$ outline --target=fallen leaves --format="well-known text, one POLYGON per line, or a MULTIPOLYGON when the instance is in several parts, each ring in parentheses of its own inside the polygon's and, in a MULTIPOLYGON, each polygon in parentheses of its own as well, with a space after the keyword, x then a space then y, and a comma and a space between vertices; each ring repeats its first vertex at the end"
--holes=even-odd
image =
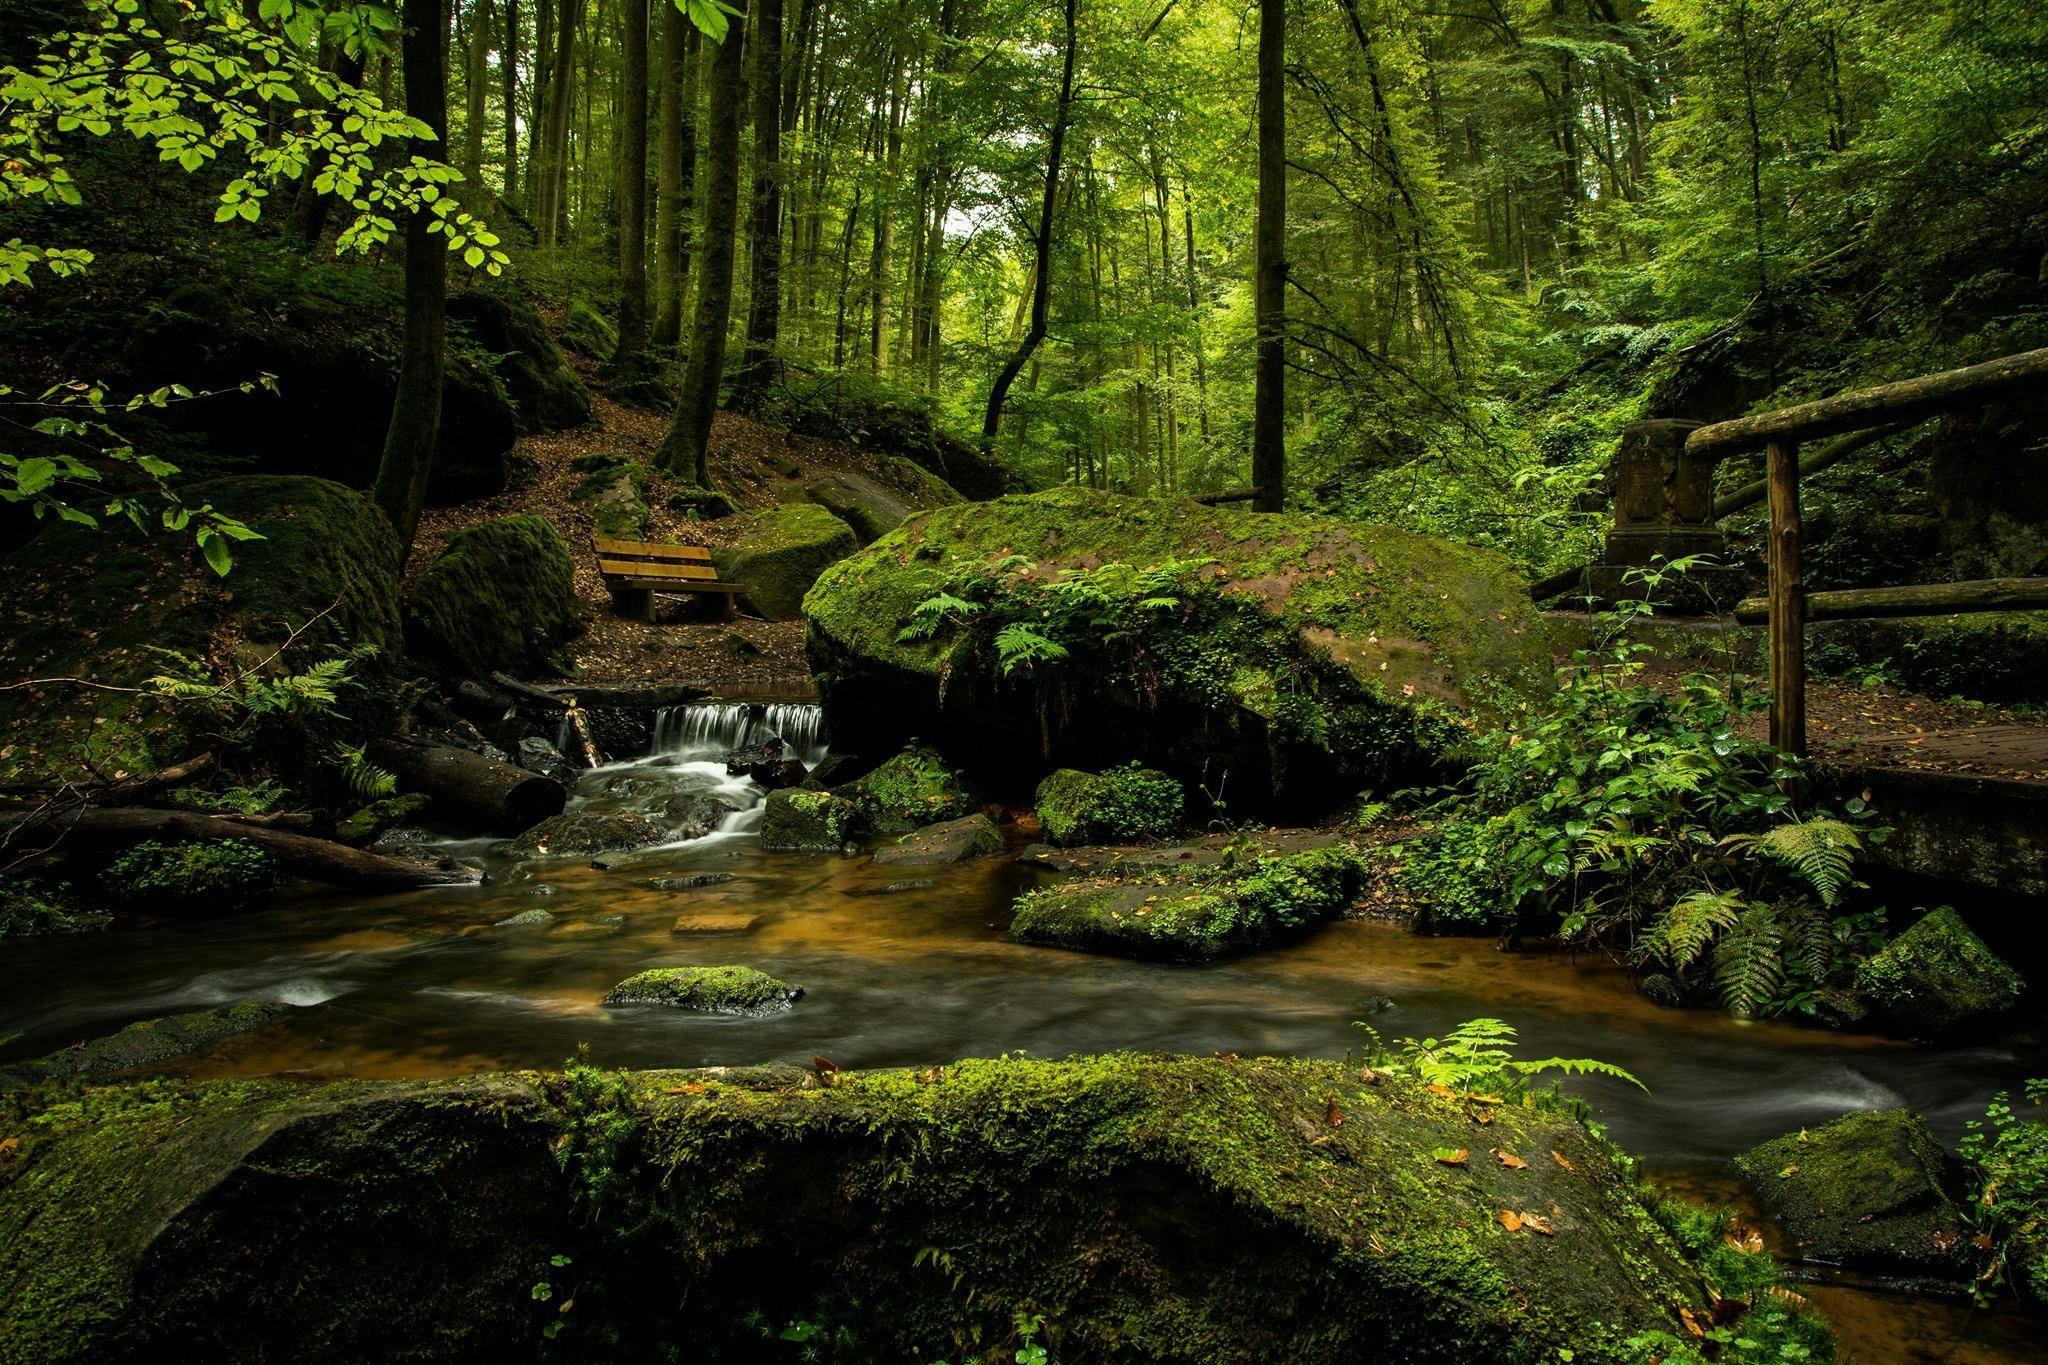
POLYGON ((1550 1153, 1556 1163, 1563 1169, 1569 1172, 1575 1169, 1572 1163, 1558 1151, 1552 1149, 1550 1153))
POLYGON ((1502 1166, 1510 1169, 1519 1170, 1527 1169, 1528 1163, 1517 1155, 1495 1147, 1493 1154, 1502 1166))
POLYGON ((1799 1173, 1800 1167, 1796 1163, 1787 1165, 1777 1173, 1780 1178, 1788 1178, 1799 1173))
POLYGON ((1339 1127, 1345 1120, 1335 1098, 1331 1097, 1326 1100, 1325 1121, 1331 1127, 1339 1127))
POLYGON ((1528 1211, 1501 1209, 1496 1216, 1503 1228, 1511 1233, 1527 1229, 1545 1237, 1556 1236, 1553 1224, 1544 1215, 1528 1211))
POLYGON ((1469 1153, 1468 1149, 1436 1148, 1431 1153, 1432 1158, 1440 1164, 1451 1166, 1464 1166, 1468 1164, 1469 1153))
POLYGON ((1722 1238, 1725 1245, 1738 1252, 1751 1255, 1762 1253, 1766 1249, 1762 1233, 1756 1228, 1738 1221, 1731 1221, 1722 1238))

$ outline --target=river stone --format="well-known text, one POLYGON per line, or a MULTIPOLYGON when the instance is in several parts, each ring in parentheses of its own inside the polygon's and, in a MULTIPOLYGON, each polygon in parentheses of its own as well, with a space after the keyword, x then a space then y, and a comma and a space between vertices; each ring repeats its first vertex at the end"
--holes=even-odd
POLYGON ((785 789, 771 792, 765 801, 760 830, 761 848, 770 851, 840 852, 853 848, 862 838, 866 827, 861 808, 852 801, 835 793, 785 789))
POLYGON ((528 736, 518 741, 516 763, 521 768, 560 783, 565 788, 573 789, 577 783, 577 771, 551 741, 539 736, 528 736))
POLYGON ((562 927, 558 932, 558 937, 582 937, 614 935, 624 930, 627 924, 626 915, 616 913, 572 921, 562 927))
POLYGON ((807 503, 786 504, 755 515, 731 547, 713 550, 713 561, 721 579, 741 585, 754 609, 770 621, 798 619, 805 595, 825 568, 853 553, 858 547, 852 528, 822 507, 807 503))
POLYGON ((28 1084, 55 1078, 97 1078, 148 1067, 209 1048, 227 1039, 255 1031, 294 1011, 294 1006, 274 1001, 247 1000, 224 1006, 136 1022, 115 1033, 0 1070, 0 1079, 11 1084, 28 1084))
MULTIPOLYGON (((530 928, 545 927, 553 923, 556 917, 553 913, 546 909, 537 907, 520 912, 494 923, 493 928, 530 928)), ((538 888, 533 894, 543 894, 538 888)), ((546 894, 553 894, 551 889, 546 889, 546 894)))
POLYGON ((385 798, 366 804, 336 824, 335 837, 337 841, 359 847, 371 844, 389 831, 421 817, 432 806, 432 798, 422 793, 407 793, 385 798))
POLYGON ((673 922, 671 932, 676 935, 701 935, 749 933, 762 922, 763 916, 750 911, 721 911, 713 910, 688 912, 678 916, 673 922))
POLYGON ((695 840, 716 831, 733 810, 724 800, 710 793, 675 793, 654 801, 644 808, 646 814, 667 827, 669 838, 676 840, 695 840))
POLYGON ((658 825, 641 815, 619 811, 603 812, 586 810, 549 817, 520 835, 508 847, 513 855, 549 857, 587 857, 606 853, 628 851, 663 842, 666 832, 658 825))
POLYGON ((2025 984, 2017 972, 1979 939, 1953 908, 1943 907, 1929 913, 1863 964, 1858 974, 1858 988, 1896 1022, 1920 1036, 1949 1036, 2009 1012, 2024 994, 2025 984))
POLYGON ((697 1012, 755 1016, 785 1012, 804 995, 804 990, 746 966, 725 965, 660 968, 643 971, 618 984, 602 1000, 606 1006, 665 1006, 697 1012))
POLYGON ((951 864, 1002 851, 1002 837, 995 825, 984 815, 977 813, 954 820, 932 824, 876 850, 872 861, 878 865, 921 866, 951 864))
POLYGON ((673 877, 656 878, 645 884, 651 889, 670 892, 690 890, 729 883, 736 879, 733 873, 726 872, 709 872, 673 877))
POLYGON ((1234 814, 1323 811, 1367 788, 1386 790, 1440 774, 1472 724, 1497 723, 1555 686, 1549 631, 1508 560, 1499 553, 1416 533, 1299 512, 1257 516, 1187 501, 1067 488, 931 510, 823 572, 805 601, 806 646, 831 731, 877 745, 918 734, 991 770, 1012 774, 1119 753, 1227 793, 1234 814), (1135 633, 1073 631, 1061 640, 1070 655, 1044 673, 1005 674, 984 623, 1043 620, 1045 589, 1065 574, 1090 572, 1127 564, 1135 573, 1097 575, 1096 588, 1147 628, 1135 633), (943 594, 987 603, 970 624, 915 631, 920 606, 943 594), (1148 571, 1179 564, 1178 610, 1146 606, 1161 594, 1148 571))
POLYGON ((935 748, 913 740, 895 755, 863 776, 833 790, 859 807, 863 834, 907 834, 937 822, 952 821, 981 810, 979 796, 935 748))
POLYGON ((1113 843, 1142 843, 1171 838, 1180 828, 1184 797, 1179 783, 1164 773, 1135 764, 1097 774, 1069 768, 1057 770, 1040 782, 1033 801, 1047 840, 1061 846, 1113 843))
POLYGON ((1648 1331, 1687 1339, 1679 1311, 1709 1321, 1709 1295, 1611 1150, 1565 1112, 1508 1105, 1477 1130, 1464 1105, 1399 1076, 1368 1085, 1338 1061, 1122 1055, 1064 1060, 973 1059, 934 1069, 838 1073, 828 1087, 793 1067, 659 1072, 369 1082, 272 1079, 102 1090, 83 1103, 66 1096, 17 1129, 20 1147, 0 1173, 0 1343, 17 1360, 529 1360, 569 1294, 603 1305, 563 1335, 608 1358, 761 1359, 758 1321, 794 1322, 859 1285, 859 1310, 831 1316, 834 1359, 955 1359, 964 1322, 1004 1334, 1022 1311, 1059 1324, 1061 1359, 1307 1365, 1616 1360, 1625 1339, 1648 1331), (1433 1149, 1484 1145, 1533 1157, 1520 1171, 1480 1158, 1455 1169, 1429 1160, 1433 1149), (1544 1210, 1556 1235, 1502 1229, 1502 1209, 1544 1210), (914 1248, 945 1247, 945 1274, 913 1261, 914 1248), (607 1181, 601 1201, 563 1165, 607 1181), (622 1121, 592 1126, 598 1104, 622 1121))
POLYGON ((1768 1215, 1783 1228, 1802 1260, 1848 1268, 1955 1278, 1967 1275, 1972 1229, 1949 1195, 1956 1182, 1952 1161, 1919 1114, 1899 1109, 1854 1114, 1769 1141, 1735 1158, 1768 1215))

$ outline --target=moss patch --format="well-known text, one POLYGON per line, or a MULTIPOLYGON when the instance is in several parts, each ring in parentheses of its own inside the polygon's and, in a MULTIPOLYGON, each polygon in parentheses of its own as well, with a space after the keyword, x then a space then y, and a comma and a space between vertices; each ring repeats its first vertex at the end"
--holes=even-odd
POLYGON ((804 995, 804 991, 750 967, 726 965, 661 968, 641 972, 616 985, 603 999, 606 1006, 662 1006, 703 1013, 761 1015, 785 1011, 804 995))
POLYGON ((1183 812, 1183 794, 1179 783, 1164 773, 1135 764, 1094 774, 1072 769, 1059 769, 1039 783, 1034 802, 1047 840, 1058 846, 1074 846, 1088 844, 1142 842, 1169 838, 1179 830, 1183 812))
POLYGON ((600 538, 638 540, 649 535, 651 513, 646 501, 647 470, 639 461, 623 454, 600 452, 575 457, 570 466, 582 475, 571 491, 571 500, 585 507, 591 518, 593 533, 600 538))
POLYGON ((861 809, 861 834, 906 834, 933 823, 954 820, 979 811, 982 802, 959 774, 934 747, 913 741, 901 751, 864 776, 835 790, 861 809))
POLYGON ((528 829, 510 844, 507 850, 515 855, 546 857, 587 857, 604 853, 628 851, 662 842, 668 835, 662 826, 642 815, 625 811, 579 811, 549 817, 528 829))
POLYGON ((519 513, 456 532, 423 571, 405 598, 406 638, 418 654, 477 677, 499 669, 523 673, 552 672, 561 646, 583 629, 573 587, 574 565, 567 545, 551 523, 539 515, 519 513))
POLYGON ((1900 1025, 1925 1036, 1943 1036, 1995 1018, 2011 1010, 2024 994, 2025 984, 2017 972, 1979 939, 1953 908, 1941 907, 1922 918, 1862 966, 1856 984, 1867 997, 1900 1025))
POLYGON ((860 807, 845 797, 833 793, 784 788, 768 794, 759 831, 763 848, 772 851, 840 852, 850 850, 865 838, 866 825, 860 807))
POLYGON ((86 904, 67 886, 36 876, 0 878, 0 939, 87 933, 105 930, 112 924, 112 915, 107 910, 86 904))
POLYGON ((220 1007, 136 1022, 111 1035, 91 1040, 82 1047, 68 1047, 34 1060, 7 1068, 5 1074, 16 1083, 31 1083, 47 1079, 80 1077, 97 1078, 157 1065, 182 1056, 208 1049, 230 1038, 257 1030, 294 1011, 294 1006, 273 1001, 247 1000, 220 1007))
POLYGON ((793 620, 800 615, 804 597, 826 568, 854 553, 858 546, 852 528, 824 508, 810 503, 788 503, 755 515, 732 546, 713 551, 713 561, 722 579, 742 584, 748 601, 768 620, 793 620))
POLYGON ((136 912, 166 915, 220 913, 248 909, 270 891, 276 880, 275 860, 262 849, 238 840, 162 842, 151 840, 138 844, 117 858, 100 875, 101 887, 118 906, 136 912))

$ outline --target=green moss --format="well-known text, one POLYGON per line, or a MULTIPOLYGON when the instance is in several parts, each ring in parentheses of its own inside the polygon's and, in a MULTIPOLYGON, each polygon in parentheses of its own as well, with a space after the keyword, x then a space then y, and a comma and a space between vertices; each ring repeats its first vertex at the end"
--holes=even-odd
POLYGON ((570 304, 561 334, 563 343, 593 360, 609 360, 616 350, 618 337, 615 322, 586 297, 577 297, 570 304))
POLYGON ((554 526, 541 515, 521 514, 489 521, 453 534, 416 581, 405 598, 406 637, 417 653, 478 677, 497 669, 538 674, 559 668, 559 648, 583 629, 573 585, 574 566, 569 549, 554 526))
POLYGON ((570 467, 581 476, 570 492, 571 500, 585 507, 591 518, 593 534, 604 539, 644 539, 650 531, 650 513, 646 500, 646 467, 628 455, 600 452, 575 457, 570 467))
POLYGON ((1007 936, 1016 942, 1151 959, 1194 963, 1262 947, 1291 932, 1342 913, 1357 897, 1368 868, 1363 855, 1345 845, 1256 859, 1243 866, 1221 866, 1184 872, 1146 868, 1112 869, 1106 876, 1055 885, 1020 897, 1007 936))
POLYGON ((276 881, 275 859, 265 851, 240 840, 161 842, 152 840, 140 843, 116 859, 99 875, 102 888, 121 907, 138 912, 170 915, 232 912, 248 908, 268 893, 276 881))
POLYGON ((755 609, 772 621, 798 618, 805 595, 828 567, 854 553, 858 545, 852 528, 824 508, 811 503, 790 503, 756 514, 733 545, 712 553, 721 578, 741 584, 755 609))
POLYGON ((507 848, 510 853, 521 856, 556 857, 583 857, 631 850, 663 842, 667 835, 663 827, 642 815, 627 811, 591 811, 586 810, 548 817, 519 835, 507 848))
POLYGON ((804 991, 750 967, 727 965, 662 968, 640 972, 615 986, 603 999, 607 1006, 663 1006, 705 1013, 759 1015, 785 1011, 804 995, 804 991))
POLYGON ((1946 1035, 2010 1011, 2025 993, 2025 984, 2019 974, 1976 936, 1953 908, 1943 907, 1928 914, 1865 963, 1858 974, 1857 987, 1894 1020, 1913 1031, 1933 1036, 1946 1035))
POLYGON ((1905 1110, 1861 1112, 1767 1142, 1735 1159, 1773 1219, 1784 1228, 1803 1258, 1834 1265, 1964 1276, 1969 1254, 1967 1222, 1949 1198, 1950 1159, 1920 1116, 1905 1110))
POLYGON ((258 1030, 293 1011, 294 1006, 272 1001, 248 1000, 221 1007, 136 1022, 111 1035, 90 1040, 81 1047, 67 1047, 35 1060, 7 1068, 5 1074, 17 1083, 31 1083, 47 1079, 81 1077, 95 1078, 157 1065, 184 1055, 206 1050, 230 1038, 258 1030))
POLYGON ((1073 769, 1061 769, 1044 778, 1036 791, 1035 804, 1046 838, 1055 845, 1070 846, 1094 843, 1141 842, 1169 838, 1180 829, 1184 796, 1179 783, 1167 775, 1134 763, 1096 775, 1073 769))
POLYGON ((860 808, 862 833, 887 835, 909 833, 927 825, 956 819, 979 811, 982 802, 936 749, 914 741, 867 775, 835 790, 860 808))
POLYGON ((773 851, 842 851, 858 844, 866 837, 867 825, 861 807, 846 797, 830 793, 787 788, 768 794, 759 833, 763 848, 773 851))
POLYGON ((0 879, 0 939, 22 937, 81 934, 102 931, 112 924, 112 915, 102 908, 87 905, 66 886, 33 876, 10 876, 0 879))
POLYGON ((341 842, 358 846, 366 845, 388 831, 418 818, 432 806, 432 798, 420 793, 406 793, 366 804, 336 823, 335 838, 341 842))

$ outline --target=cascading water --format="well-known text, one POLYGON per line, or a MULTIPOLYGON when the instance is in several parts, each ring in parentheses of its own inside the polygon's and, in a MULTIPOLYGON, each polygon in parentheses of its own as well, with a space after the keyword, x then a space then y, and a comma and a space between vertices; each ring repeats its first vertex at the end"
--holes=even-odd
POLYGON ((821 707, 814 703, 709 702, 666 708, 656 714, 654 752, 680 758, 719 756, 778 736, 785 742, 791 755, 814 767, 828 752, 821 707))

